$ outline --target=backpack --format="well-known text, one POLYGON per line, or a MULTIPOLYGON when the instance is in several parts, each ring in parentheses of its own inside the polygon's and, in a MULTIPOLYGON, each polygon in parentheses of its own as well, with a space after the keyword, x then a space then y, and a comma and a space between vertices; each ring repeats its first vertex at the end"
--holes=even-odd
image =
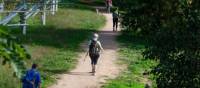
POLYGON ((118 12, 114 12, 113 14, 113 18, 118 18, 120 16, 116 13, 118 12))
MULTIPOLYGON (((30 85, 32 81, 34 84, 35 82, 37 72, 35 72, 31 74, 31 70, 28 70, 24 76, 22 80, 23 84, 23 88, 29 88, 29 86, 32 86, 30 85)), ((33 86, 36 86, 34 85, 36 84, 32 85, 33 86)))
POLYGON ((99 47, 98 46, 97 41, 93 40, 91 40, 91 44, 89 46, 89 54, 92 55, 98 55, 100 51, 99 47))

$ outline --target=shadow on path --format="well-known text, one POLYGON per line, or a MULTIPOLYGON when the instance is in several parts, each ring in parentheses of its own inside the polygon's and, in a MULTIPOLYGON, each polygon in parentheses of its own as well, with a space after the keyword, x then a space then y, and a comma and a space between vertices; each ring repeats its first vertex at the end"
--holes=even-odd
POLYGON ((70 75, 74 75, 85 76, 92 76, 92 73, 90 72, 70 72, 66 74, 70 75))

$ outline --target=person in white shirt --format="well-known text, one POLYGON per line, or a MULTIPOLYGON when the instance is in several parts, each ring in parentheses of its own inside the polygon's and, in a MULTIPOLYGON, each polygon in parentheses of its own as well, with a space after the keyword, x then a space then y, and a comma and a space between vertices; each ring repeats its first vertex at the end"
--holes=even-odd
POLYGON ((91 60, 92 72, 93 73, 95 73, 96 69, 96 65, 100 56, 100 52, 104 49, 103 48, 100 41, 98 40, 99 36, 97 33, 94 33, 92 38, 89 42, 88 47, 89 45, 88 49, 89 47, 87 54, 89 54, 91 60))

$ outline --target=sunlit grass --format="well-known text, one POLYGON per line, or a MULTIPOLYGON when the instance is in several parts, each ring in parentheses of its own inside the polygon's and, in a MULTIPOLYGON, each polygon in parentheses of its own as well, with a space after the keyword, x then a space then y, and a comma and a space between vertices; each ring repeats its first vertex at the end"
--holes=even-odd
MULTIPOLYGON (((31 64, 34 63, 38 63, 39 65, 39 71, 41 72, 42 76, 42 88, 46 88, 49 84, 51 84, 56 80, 55 76, 60 73, 64 73, 68 71, 73 68, 76 64, 76 58, 80 49, 80 43, 81 43, 90 36, 91 32, 95 31, 104 25, 105 21, 105 18, 101 15, 96 14, 95 9, 94 11, 90 8, 88 7, 83 9, 80 7, 75 7, 71 8, 69 5, 68 7, 64 7, 60 8, 58 12, 54 16, 48 15, 47 18, 47 23, 46 27, 41 25, 40 17, 39 15, 35 17, 28 20, 28 22, 30 25, 28 28, 27 35, 22 35, 22 31, 20 30, 12 30, 13 32, 26 47, 29 52, 32 56, 32 60, 28 61, 27 62, 27 68, 30 68, 31 64)), ((21 83, 14 78, 11 73, 9 68, 5 67, 0 73, 0 88, 19 88, 21 83)), ((3 68, 1 67, 0 67, 1 70, 3 68)))
POLYGON ((0 65, 0 71, 1 69, 0 74, 0 88, 16 88, 16 85, 20 86, 21 85, 17 83, 19 83, 19 80, 15 78, 14 78, 13 74, 10 73, 13 73, 12 69, 8 69, 10 68, 8 65, 4 66, 0 65))

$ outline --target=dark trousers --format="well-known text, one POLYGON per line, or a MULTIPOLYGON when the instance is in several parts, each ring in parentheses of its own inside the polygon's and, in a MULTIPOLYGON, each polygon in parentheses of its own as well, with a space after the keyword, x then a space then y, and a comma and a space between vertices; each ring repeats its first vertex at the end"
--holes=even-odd
POLYGON ((97 54, 90 54, 89 57, 90 55, 91 63, 92 65, 96 65, 99 57, 101 55, 97 54))
POLYGON ((22 88, 38 88, 38 85, 34 84, 34 85, 29 82, 25 81, 26 82, 23 82, 22 88))
POLYGON ((23 82, 23 87, 21 88, 37 88, 33 86, 34 85, 28 82, 23 82))
POLYGON ((117 31, 118 25, 118 18, 113 18, 113 31, 117 31))

